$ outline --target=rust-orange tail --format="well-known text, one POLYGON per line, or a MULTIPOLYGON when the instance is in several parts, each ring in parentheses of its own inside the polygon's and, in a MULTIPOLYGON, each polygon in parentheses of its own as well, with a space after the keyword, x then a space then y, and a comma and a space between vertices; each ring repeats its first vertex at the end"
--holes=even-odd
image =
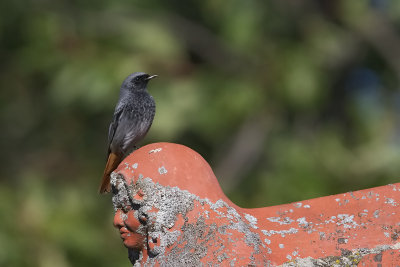
POLYGON ((104 171, 103 176, 100 187, 99 192, 100 194, 107 193, 111 191, 110 178, 110 174, 117 168, 120 163, 122 159, 122 157, 117 155, 118 154, 110 153, 108 157, 107 163, 104 171))

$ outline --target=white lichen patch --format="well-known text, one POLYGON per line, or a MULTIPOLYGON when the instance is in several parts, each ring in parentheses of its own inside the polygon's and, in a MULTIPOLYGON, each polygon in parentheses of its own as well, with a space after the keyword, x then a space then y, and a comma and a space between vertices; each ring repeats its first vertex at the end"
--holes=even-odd
POLYGON ((379 216, 380 210, 375 210, 373 214, 374 218, 379 218, 379 216))
POLYGON ((287 230, 261 230, 264 235, 268 236, 277 235, 275 234, 280 234, 282 238, 289 234, 296 234, 298 231, 299 230, 295 228, 291 228, 287 230))
POLYGON ((324 232, 319 232, 320 240, 326 239, 326 233, 324 232))
POLYGON ((355 215, 343 214, 338 214, 337 217, 338 219, 336 223, 338 226, 342 226, 345 228, 355 228, 358 226, 359 226, 354 220, 355 215))
POLYGON ((336 219, 336 216, 332 216, 327 220, 325 220, 325 224, 331 223, 335 223, 336 219))
MULTIPOLYGON (((363 222, 360 226, 355 220, 354 221, 355 215, 345 214, 339 214, 336 216, 331 216, 329 219, 324 221, 326 223, 324 224, 334 223, 338 226, 342 226, 346 229, 354 228, 359 227, 364 225, 363 222)), ((368 215, 368 213, 364 212, 366 213, 359 213, 358 215, 359 217, 363 217, 368 215)))
POLYGON ((161 149, 163 148, 155 148, 157 149, 150 150, 148 153, 148 154, 157 153, 163 150, 161 149))
POLYGON ((127 218, 128 217, 126 213, 121 212, 120 215, 120 219, 123 221, 125 221, 127 218))
POLYGON ((385 200, 385 204, 388 204, 394 206, 398 206, 398 205, 394 199, 390 198, 386 198, 385 200))
POLYGON ((390 233, 386 232, 384 232, 385 237, 389 238, 390 237, 390 233))
POLYGON ((319 258, 315 259, 311 257, 303 258, 296 258, 295 260, 287 259, 291 261, 278 266, 279 267, 304 267, 327 266, 339 267, 346 266, 358 266, 358 263, 366 256, 372 254, 379 254, 387 250, 396 250, 400 248, 400 243, 397 243, 393 245, 379 245, 372 249, 366 248, 360 248, 352 250, 346 250, 346 253, 339 256, 328 256, 323 258, 319 258))
POLYGON ((296 208, 301 208, 302 207, 302 203, 301 202, 298 202, 293 204, 296 208))
POLYGON ((252 228, 257 229, 259 228, 255 225, 257 225, 257 218, 256 218, 253 216, 249 214, 245 213, 245 217, 249 223, 252 228))
POLYGON ((388 186, 391 186, 393 191, 398 191, 399 189, 395 186, 397 185, 392 184, 388 184, 388 186))
POLYGON ((166 168, 163 166, 159 168, 158 171, 160 175, 166 174, 168 172, 166 168))
POLYGON ((299 227, 304 228, 305 228, 309 227, 310 223, 308 222, 307 221, 305 217, 300 217, 302 218, 298 218, 296 221, 298 222, 299 227))
POLYGON ((281 225, 285 225, 290 224, 295 221, 294 220, 289 218, 290 217, 282 217, 284 218, 278 217, 270 217, 265 219, 269 220, 271 222, 279 223, 281 225))

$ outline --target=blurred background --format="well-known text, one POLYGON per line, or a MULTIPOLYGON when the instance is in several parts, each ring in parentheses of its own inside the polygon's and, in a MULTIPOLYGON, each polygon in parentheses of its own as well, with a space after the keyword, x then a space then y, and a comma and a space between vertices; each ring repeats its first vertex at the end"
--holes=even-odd
POLYGON ((0 2, 0 112, 1 127, 0 210, 0 266, 130 266, 126 250, 112 225, 113 211, 110 195, 100 196, 97 192, 106 159, 108 127, 123 79, 132 72, 141 71, 160 76, 149 84, 149 90, 157 102, 157 113, 151 129, 143 144, 163 141, 184 144, 199 152, 212 166, 226 194, 241 207, 260 207, 280 204, 398 182, 400 177, 400 0, 347 1, 212 0, 206 1, 112 1, 22 0, 0 2))

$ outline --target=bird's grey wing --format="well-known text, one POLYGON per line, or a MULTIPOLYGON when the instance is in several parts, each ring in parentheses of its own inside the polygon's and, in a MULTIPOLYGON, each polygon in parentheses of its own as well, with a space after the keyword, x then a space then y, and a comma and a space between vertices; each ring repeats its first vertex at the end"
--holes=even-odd
POLYGON ((115 128, 112 139, 110 143, 110 147, 111 151, 114 151, 125 154, 129 152, 133 149, 135 145, 139 140, 142 135, 141 127, 141 123, 142 119, 141 115, 133 110, 125 107, 119 116, 115 128))
POLYGON ((113 141, 114 137, 118 127, 121 116, 124 110, 123 108, 120 108, 116 110, 113 116, 113 119, 109 126, 108 141, 108 155, 111 151, 111 145, 113 141))

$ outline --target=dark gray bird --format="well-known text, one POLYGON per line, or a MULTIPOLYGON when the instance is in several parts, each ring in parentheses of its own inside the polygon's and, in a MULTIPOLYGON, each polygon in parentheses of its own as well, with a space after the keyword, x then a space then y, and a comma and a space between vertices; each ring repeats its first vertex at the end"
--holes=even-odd
POLYGON ((147 84, 150 79, 157 77, 157 75, 151 75, 141 72, 135 72, 127 77, 122 84, 120 90, 120 95, 114 113, 113 119, 109 127, 108 142, 109 142, 108 153, 108 158, 99 190, 102 193, 110 192, 110 175, 118 166, 127 155, 134 149, 136 144, 145 136, 153 122, 155 111, 155 103, 153 98, 146 90, 147 84))

